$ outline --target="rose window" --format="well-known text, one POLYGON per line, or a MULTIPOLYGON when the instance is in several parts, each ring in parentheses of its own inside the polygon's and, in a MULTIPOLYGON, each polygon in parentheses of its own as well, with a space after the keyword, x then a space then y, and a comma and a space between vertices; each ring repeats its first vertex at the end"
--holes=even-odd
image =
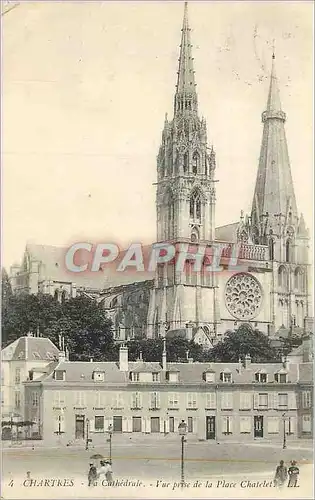
POLYGON ((259 283, 257 279, 249 274, 240 273, 233 276, 228 280, 225 291, 225 300, 228 311, 236 318, 240 320, 248 320, 254 318, 258 314, 262 301, 262 291, 259 283))

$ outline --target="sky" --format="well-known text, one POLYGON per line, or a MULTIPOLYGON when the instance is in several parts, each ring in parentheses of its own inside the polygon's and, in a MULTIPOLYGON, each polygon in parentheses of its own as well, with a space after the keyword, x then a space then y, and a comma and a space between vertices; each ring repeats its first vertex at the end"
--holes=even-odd
MULTIPOLYGON (((51 245, 67 245, 77 241, 128 243, 154 241, 156 232, 155 209, 156 158, 160 142, 165 113, 172 114, 184 2, 132 2, 69 1, 23 2, 2 17, 2 258, 4 267, 20 261, 27 242, 51 245)), ((238 221, 241 210, 250 211, 258 164, 262 131, 261 114, 266 107, 273 42, 276 50, 276 64, 282 107, 287 115, 286 129, 292 172, 299 211, 303 212, 308 226, 312 226, 313 175, 313 2, 229 2, 191 1, 188 6, 200 113, 207 121, 209 145, 214 145, 217 161, 217 191, 216 226, 238 221)))

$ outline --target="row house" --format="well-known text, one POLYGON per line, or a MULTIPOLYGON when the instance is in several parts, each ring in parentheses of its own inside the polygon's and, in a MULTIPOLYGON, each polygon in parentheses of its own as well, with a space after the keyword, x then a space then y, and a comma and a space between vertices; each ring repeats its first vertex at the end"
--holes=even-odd
POLYGON ((191 360, 186 363, 167 363, 165 350, 161 363, 144 361, 130 362, 128 358, 128 349, 121 345, 119 362, 72 362, 67 360, 62 353, 59 362, 54 364, 49 373, 25 383, 25 412, 28 419, 38 421, 41 437, 47 442, 79 442, 86 439, 87 433, 95 444, 103 442, 111 425, 114 433, 172 434, 177 432, 179 423, 184 419, 187 424, 188 434, 200 440, 239 441, 258 439, 263 440, 282 440, 284 431, 289 438, 312 437, 312 424, 308 425, 308 416, 312 419, 312 362, 291 363, 289 358, 281 363, 253 363, 249 356, 237 363, 195 363, 191 360))

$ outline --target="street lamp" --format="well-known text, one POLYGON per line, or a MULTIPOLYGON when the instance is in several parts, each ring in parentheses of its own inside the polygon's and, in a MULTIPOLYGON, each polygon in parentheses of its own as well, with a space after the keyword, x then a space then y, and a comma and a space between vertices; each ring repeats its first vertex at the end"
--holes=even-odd
POLYGON ((286 415, 284 412, 282 416, 283 418, 283 449, 286 449, 287 448, 286 443, 286 424, 285 426, 286 418, 285 420, 286 415))
POLYGON ((112 443, 113 427, 111 423, 108 428, 109 442, 109 459, 111 465, 112 463, 112 443))
POLYGON ((178 431, 181 438, 181 483, 180 483, 182 488, 183 488, 185 483, 184 476, 184 445, 186 433, 187 426, 184 420, 182 420, 178 427, 178 431))
POLYGON ((89 420, 87 417, 86 422, 86 444, 85 449, 88 450, 89 448, 89 444, 92 440, 89 437, 89 420))

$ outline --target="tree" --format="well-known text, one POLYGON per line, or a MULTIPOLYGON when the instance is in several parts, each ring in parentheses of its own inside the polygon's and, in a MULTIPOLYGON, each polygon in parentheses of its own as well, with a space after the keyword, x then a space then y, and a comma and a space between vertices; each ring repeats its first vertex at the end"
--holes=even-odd
POLYGON ((36 295, 21 294, 11 296, 8 301, 6 309, 2 309, 3 347, 29 332, 50 338, 58 347, 59 341, 59 335, 63 336, 70 353, 70 360, 88 360, 92 357, 95 361, 110 360, 117 356, 117 350, 114 346, 112 331, 112 321, 107 317, 103 306, 94 300, 87 297, 79 296, 59 304, 52 296, 40 294, 36 295))
POLYGON ((235 331, 228 331, 223 341, 219 342, 213 349, 209 351, 207 357, 209 361, 222 362, 238 362, 239 358, 243 359, 248 353, 251 357, 252 361, 257 363, 264 362, 274 362, 279 361, 279 355, 277 351, 271 347, 269 338, 264 334, 257 330, 252 330, 248 325, 242 325, 235 331))
MULTIPOLYGON (((196 361, 203 361, 204 352, 202 346, 179 336, 166 339, 166 344, 167 362, 174 362, 187 361, 187 356, 192 357, 196 361)), ((131 361, 138 359, 141 351, 144 360, 150 362, 161 362, 163 350, 163 341, 162 337, 157 339, 151 339, 133 340, 128 342, 128 354, 131 361)))

